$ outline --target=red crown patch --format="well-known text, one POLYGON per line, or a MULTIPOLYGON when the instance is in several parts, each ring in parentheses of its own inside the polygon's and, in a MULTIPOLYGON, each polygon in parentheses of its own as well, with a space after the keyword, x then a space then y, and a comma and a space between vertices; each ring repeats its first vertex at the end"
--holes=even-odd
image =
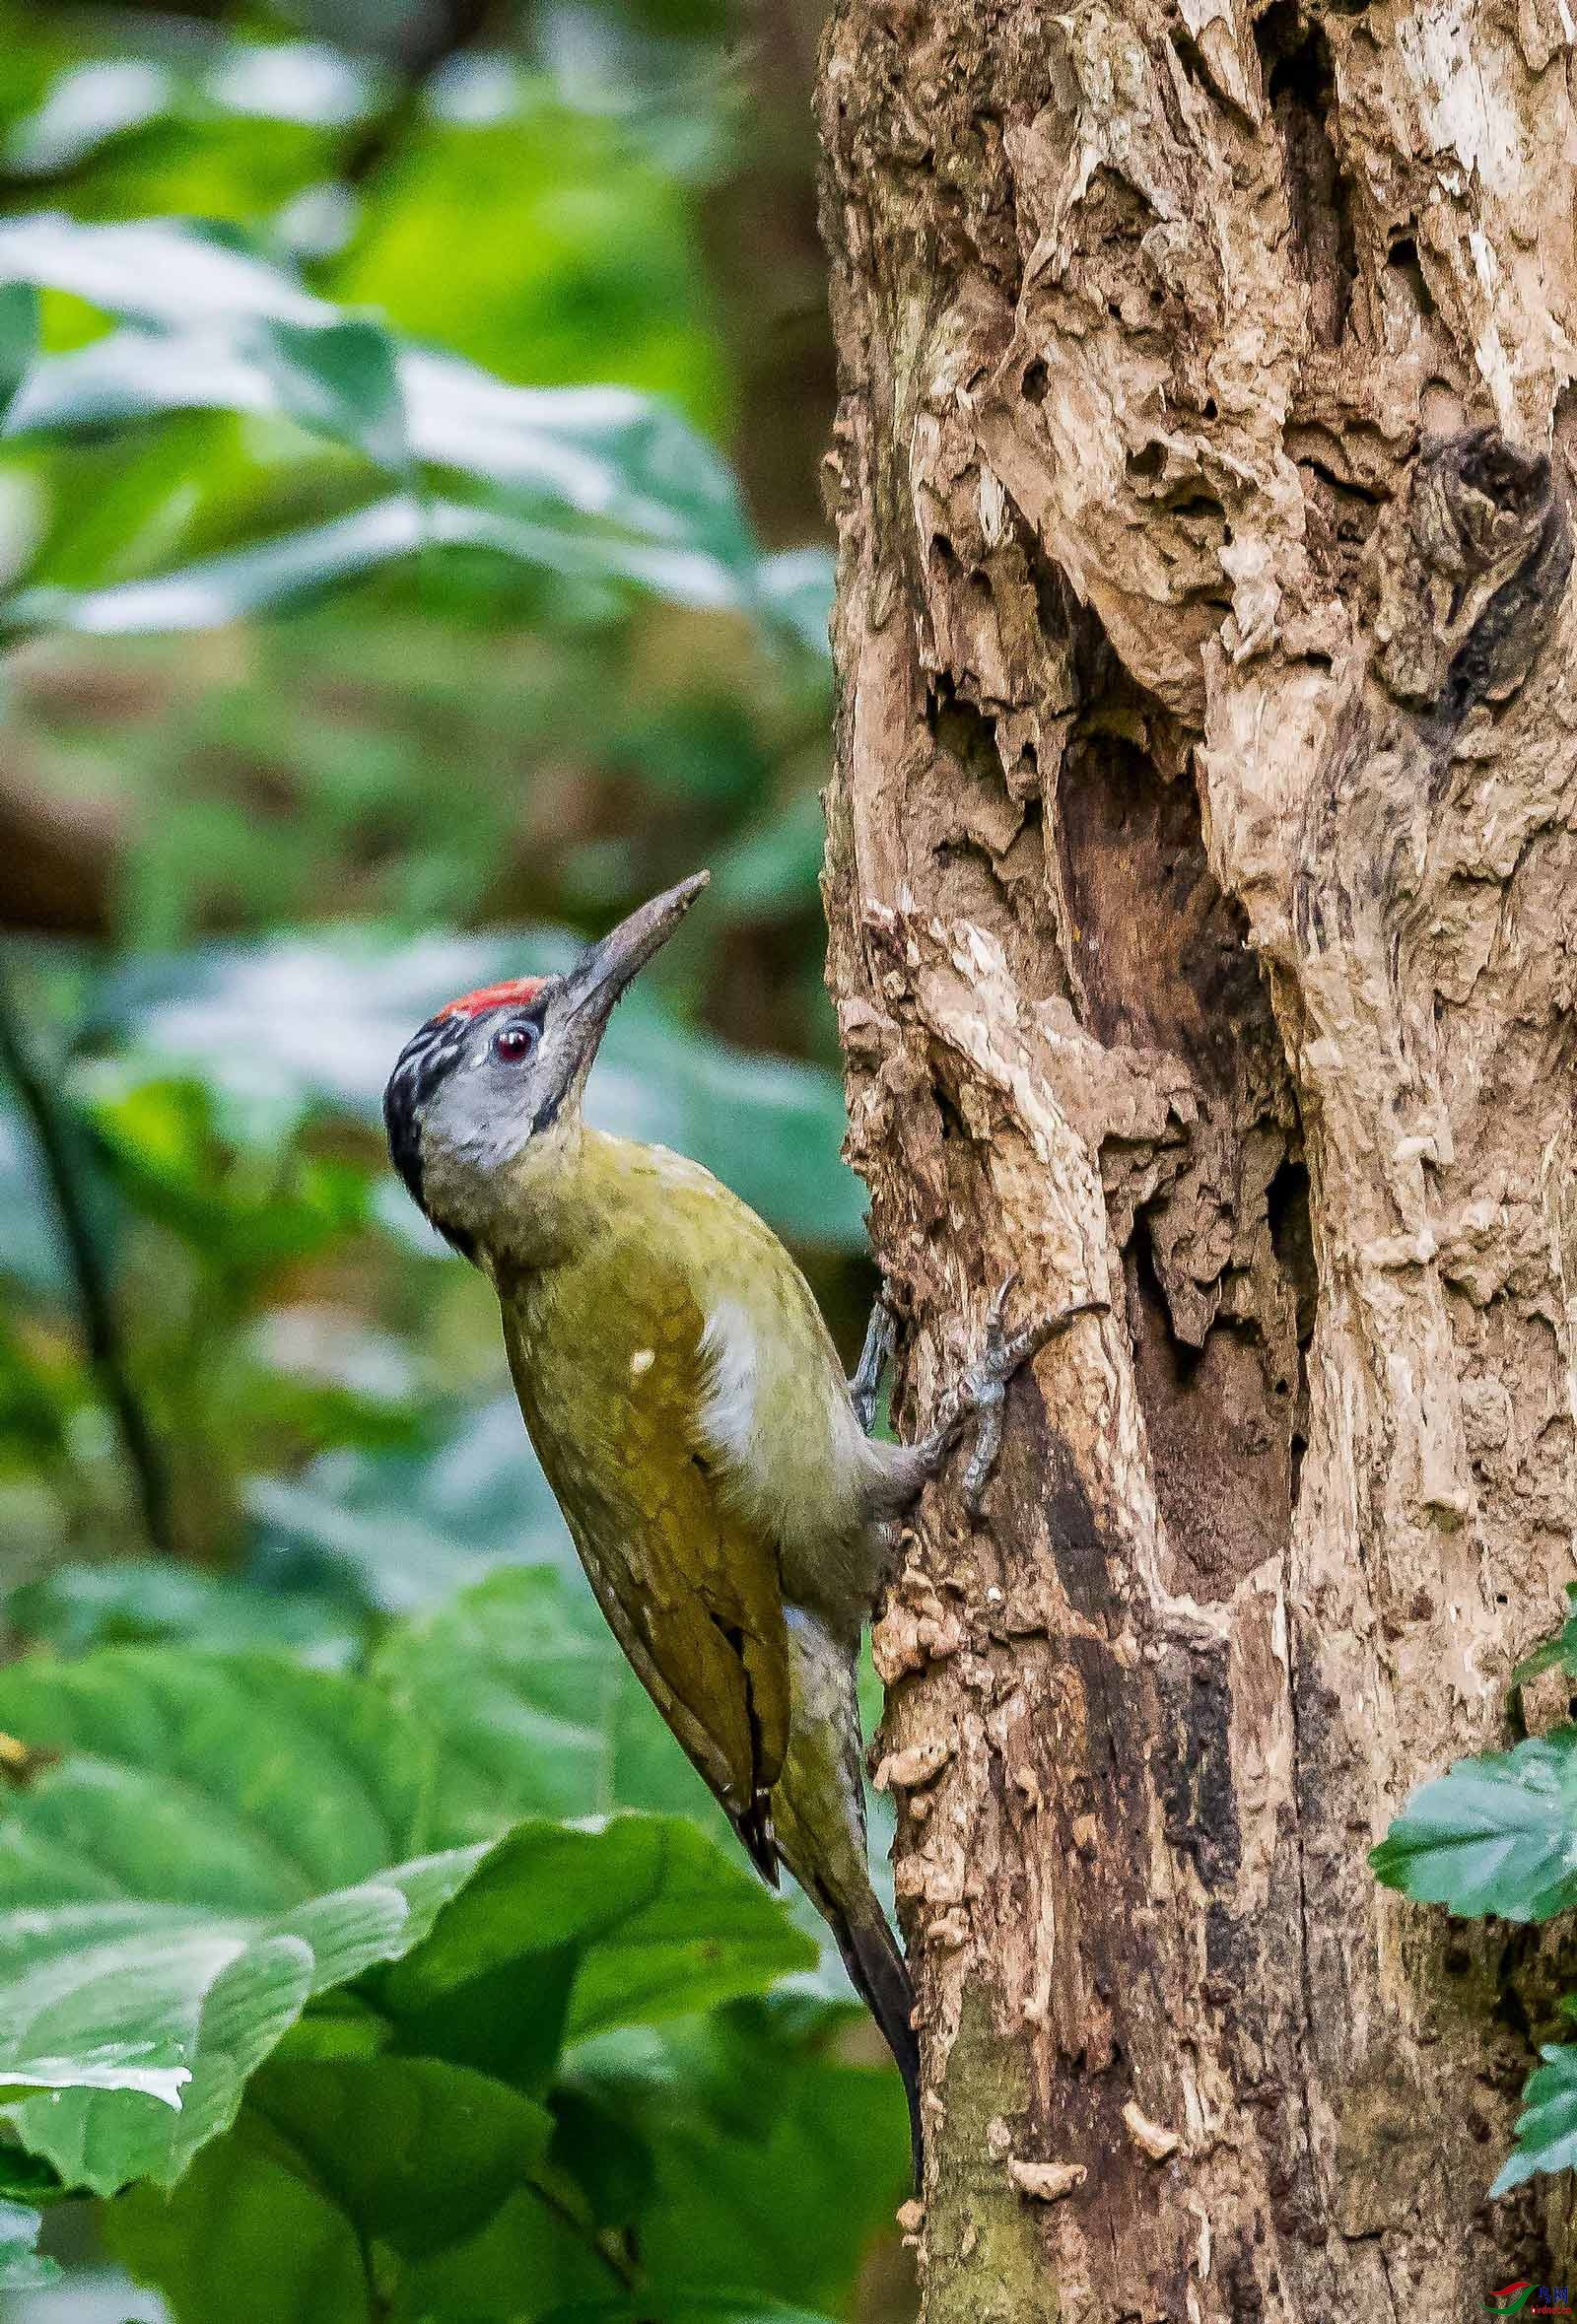
POLYGON ((437 1013, 440 1018, 474 1017, 497 1007, 529 1003, 549 981, 545 977, 509 980, 479 989, 452 1001, 437 1013))

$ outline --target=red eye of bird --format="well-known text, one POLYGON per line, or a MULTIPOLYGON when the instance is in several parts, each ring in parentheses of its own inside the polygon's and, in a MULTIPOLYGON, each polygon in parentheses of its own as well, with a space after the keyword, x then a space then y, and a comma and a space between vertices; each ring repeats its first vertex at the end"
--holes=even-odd
POLYGON ((519 1061, 528 1057, 536 1045, 538 1036, 535 1028, 524 1023, 503 1027, 495 1037, 493 1045, 495 1056, 504 1062, 519 1061))

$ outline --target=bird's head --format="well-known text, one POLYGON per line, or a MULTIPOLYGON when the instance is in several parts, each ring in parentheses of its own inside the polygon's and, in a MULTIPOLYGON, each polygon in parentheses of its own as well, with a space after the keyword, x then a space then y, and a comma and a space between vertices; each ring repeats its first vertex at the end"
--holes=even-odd
POLYGON ((631 914, 564 975, 519 978, 464 994, 439 1011, 406 1043, 385 1088, 384 1117, 391 1156, 418 1206, 455 1246, 473 1257, 479 1233, 495 1209, 501 1172, 535 1146, 562 1146, 578 1133, 583 1088, 614 1005, 634 978, 670 936, 709 878, 703 870, 654 898, 631 914))

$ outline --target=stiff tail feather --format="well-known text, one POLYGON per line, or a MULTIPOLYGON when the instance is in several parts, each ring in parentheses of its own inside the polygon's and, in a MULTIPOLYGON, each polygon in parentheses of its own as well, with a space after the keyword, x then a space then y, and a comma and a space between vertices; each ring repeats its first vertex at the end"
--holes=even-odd
POLYGON ((749 1807, 743 1811, 727 1810, 737 1835, 756 1868, 769 1886, 776 1890, 780 1888, 780 1855, 773 1820, 770 1791, 761 1790, 755 1794, 749 1807))
POLYGON ((869 1913, 856 1921, 834 1905, 822 1904, 851 1979, 883 2035, 903 2079, 909 2107, 913 2173, 917 2196, 923 2185, 924 2153, 919 2043, 911 2021, 916 1998, 907 1965, 885 1919, 872 1896, 869 1913))

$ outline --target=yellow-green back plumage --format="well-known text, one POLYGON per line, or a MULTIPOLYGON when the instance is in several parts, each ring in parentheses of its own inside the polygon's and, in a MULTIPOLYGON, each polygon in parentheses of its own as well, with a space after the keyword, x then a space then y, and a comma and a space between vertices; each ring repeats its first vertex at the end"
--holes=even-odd
POLYGON ((527 1427, 610 1625, 697 1765, 736 1816, 778 1781, 788 1743, 790 1680, 785 1600, 807 1606, 853 1645, 872 1585, 857 1493, 867 1449, 854 1420, 836 1352, 807 1285, 775 1234, 711 1175, 686 1158, 577 1128, 560 1137, 534 1140, 515 1166, 509 1209, 517 1226, 510 1256, 494 1255, 509 1355, 527 1427))

